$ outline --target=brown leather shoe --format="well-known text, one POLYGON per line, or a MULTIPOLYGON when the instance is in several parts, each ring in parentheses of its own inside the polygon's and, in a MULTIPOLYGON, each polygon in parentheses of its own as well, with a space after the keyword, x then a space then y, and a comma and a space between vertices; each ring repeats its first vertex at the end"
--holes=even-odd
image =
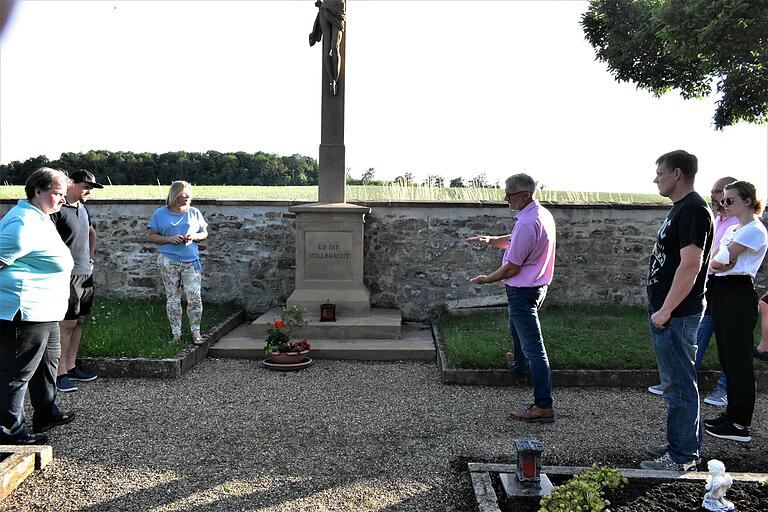
POLYGON ((511 418, 530 423, 551 423, 555 421, 555 414, 553 408, 543 409, 533 405, 524 410, 511 412, 511 418))

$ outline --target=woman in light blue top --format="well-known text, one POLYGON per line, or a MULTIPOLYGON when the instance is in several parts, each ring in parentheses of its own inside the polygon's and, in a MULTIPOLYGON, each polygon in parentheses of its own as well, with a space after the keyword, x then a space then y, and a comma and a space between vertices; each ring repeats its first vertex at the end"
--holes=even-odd
POLYGON ((21 200, 0 221, 0 444, 45 444, 49 437, 43 433, 53 427, 73 421, 74 413, 61 412, 55 404, 57 371, 60 354, 59 321, 64 318, 69 299, 69 276, 74 264, 69 250, 63 242, 49 216, 58 211, 63 203, 69 180, 63 172, 48 168, 41 168, 29 175, 25 188, 27 200, 21 200), (28 387, 34 412, 32 424, 35 434, 27 430, 23 404, 28 387))
POLYGON ((154 212, 148 225, 148 239, 158 245, 158 264, 167 299, 167 313, 171 327, 174 342, 180 341, 182 332, 182 321, 180 283, 184 287, 187 301, 187 312, 193 343, 198 344, 204 343, 200 331, 200 325, 202 314, 201 284, 201 266, 198 249, 198 242, 207 238, 207 224, 199 210, 191 206, 192 194, 191 185, 184 181, 174 181, 170 188, 165 206, 158 209, 154 212))

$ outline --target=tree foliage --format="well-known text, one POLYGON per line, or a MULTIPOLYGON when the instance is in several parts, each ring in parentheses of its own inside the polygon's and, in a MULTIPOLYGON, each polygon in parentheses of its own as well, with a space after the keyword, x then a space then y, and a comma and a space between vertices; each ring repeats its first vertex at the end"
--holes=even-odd
POLYGON ((741 121, 761 124, 768 121, 768 0, 592 0, 581 22, 586 38, 596 51, 597 59, 606 63, 617 81, 628 81, 659 96, 676 88, 685 99, 711 95, 713 82, 718 96, 713 122, 717 130, 741 121))
POLYGON ((469 179, 469 186, 473 188, 499 188, 499 182, 491 183, 487 177, 486 173, 481 173, 469 179))
POLYGON ((396 184, 400 186, 410 186, 414 184, 415 177, 412 172, 407 172, 402 175, 396 176, 393 181, 396 184))
POLYGON ((423 180, 422 185, 427 187, 436 188, 444 188, 444 179, 441 175, 430 174, 423 180))
POLYGON ((175 180, 183 180, 200 185, 316 185, 318 177, 318 163, 313 158, 297 154, 285 156, 260 152, 254 153, 224 153, 209 151, 203 153, 178 151, 159 154, 147 153, 96 151, 84 153, 62 153, 58 160, 50 161, 44 156, 30 158, 24 162, 14 161, 6 165, 0 165, 0 183, 22 185, 34 170, 42 166, 54 167, 68 172, 78 169, 90 170, 100 181, 116 185, 126 185, 167 184, 175 180))

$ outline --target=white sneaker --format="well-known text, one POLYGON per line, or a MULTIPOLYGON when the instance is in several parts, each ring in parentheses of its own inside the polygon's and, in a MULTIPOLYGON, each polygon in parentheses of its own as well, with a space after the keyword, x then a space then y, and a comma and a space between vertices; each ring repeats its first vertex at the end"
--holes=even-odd
POLYGON ((647 391, 655 395, 662 396, 663 396, 664 392, 664 388, 663 388, 662 384, 656 384, 658 385, 651 386, 647 388, 647 391))

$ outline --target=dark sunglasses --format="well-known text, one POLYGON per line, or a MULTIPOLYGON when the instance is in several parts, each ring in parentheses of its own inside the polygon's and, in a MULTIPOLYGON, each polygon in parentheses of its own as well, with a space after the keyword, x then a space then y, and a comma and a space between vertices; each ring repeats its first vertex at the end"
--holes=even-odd
POLYGON ((734 201, 734 198, 732 197, 728 197, 730 198, 725 198, 719 202, 723 206, 729 206, 733 205, 734 201))
POLYGON ((505 199, 508 198, 514 197, 514 196, 528 192, 529 191, 519 191, 511 194, 507 193, 505 195, 505 199))

